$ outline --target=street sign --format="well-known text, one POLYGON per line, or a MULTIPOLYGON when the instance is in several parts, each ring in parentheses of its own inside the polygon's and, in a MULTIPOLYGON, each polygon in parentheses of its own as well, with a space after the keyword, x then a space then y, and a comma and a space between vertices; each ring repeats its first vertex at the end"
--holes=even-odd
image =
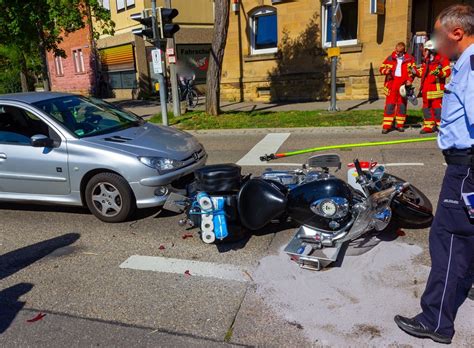
POLYGON ((153 49, 151 52, 153 66, 153 70, 155 74, 162 74, 163 72, 162 60, 161 55, 162 57, 161 50, 162 49, 160 49, 156 48, 158 49, 153 49))
POLYGON ((384 15, 385 13, 385 0, 370 0, 370 12, 371 14, 384 15))
POLYGON ((343 16, 340 3, 338 3, 336 9, 336 20, 337 28, 339 28, 342 22, 343 16))
POLYGON ((166 51, 167 56, 173 56, 175 55, 175 51, 174 48, 167 48, 166 51))
POLYGON ((176 64, 176 56, 168 56, 168 63, 171 64, 176 64))

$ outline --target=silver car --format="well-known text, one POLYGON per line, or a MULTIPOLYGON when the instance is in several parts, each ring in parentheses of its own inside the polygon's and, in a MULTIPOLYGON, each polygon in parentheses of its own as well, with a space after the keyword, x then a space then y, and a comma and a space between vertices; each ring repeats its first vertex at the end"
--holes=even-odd
POLYGON ((136 208, 156 207, 162 205, 171 192, 183 193, 187 184, 192 180, 194 170, 206 164, 207 155, 202 145, 190 134, 168 127, 151 124, 131 113, 98 99, 62 93, 32 93, 0 95, 0 201, 29 202, 80 206, 85 204, 95 216, 106 222, 120 222, 130 218, 136 208))

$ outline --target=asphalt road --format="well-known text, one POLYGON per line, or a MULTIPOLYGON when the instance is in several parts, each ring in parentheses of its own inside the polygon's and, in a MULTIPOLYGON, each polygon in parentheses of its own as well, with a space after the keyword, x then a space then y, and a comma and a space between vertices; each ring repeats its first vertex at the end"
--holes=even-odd
MULTIPOLYGON (((195 229, 188 231, 177 224, 180 216, 157 209, 141 211, 136 221, 119 224, 103 224, 83 209, 45 206, 0 204, 0 347, 33 346, 170 346, 263 345, 275 346, 359 344, 432 345, 428 342, 403 336, 394 341, 388 331, 377 336, 366 330, 382 320, 375 310, 370 323, 361 323, 357 315, 348 313, 347 319, 354 329, 350 334, 332 329, 333 338, 326 338, 323 333, 328 327, 313 327, 311 322, 290 313, 293 303, 284 304, 278 284, 271 284, 271 274, 261 275, 260 261, 282 256, 281 249, 296 232, 293 227, 268 227, 247 240, 231 245, 207 245, 201 242, 195 229), (209 273, 225 264, 240 270, 245 277, 240 280, 195 275, 190 263, 190 275, 129 269, 119 267, 133 255, 151 256, 211 263, 209 273), (42 313, 46 315, 37 321, 30 322, 42 313), (276 307, 271 292, 280 303, 276 307), (193 237, 183 239, 190 232, 193 237)), ((377 127, 331 129, 204 131, 195 133, 209 153, 209 163, 237 163, 270 132, 291 133, 278 150, 285 151, 324 145, 416 137, 415 130, 382 136, 377 127)), ((357 157, 363 160, 375 160, 389 165, 390 172, 407 180, 422 190, 435 206, 445 168, 443 159, 433 141, 426 143, 337 151, 345 164, 357 157)), ((407 247, 418 246, 420 251, 413 257, 404 261, 408 269, 421 269, 422 273, 411 296, 416 300, 423 288, 429 263, 427 248, 427 229, 417 230, 404 229, 405 235, 390 243, 407 247)), ((473 342, 474 320, 472 316, 473 301, 465 304, 457 319, 462 321, 454 341, 455 346, 466 346, 473 342)), ((307 154, 278 161, 278 168, 295 168, 293 164, 305 162, 307 154)), ((248 173, 261 173, 266 167, 250 160, 243 170, 248 173)), ((406 283, 406 273, 398 272, 394 282, 406 283)), ((291 279, 293 269, 304 283, 305 275, 296 268, 287 268, 291 279)), ((395 301, 387 313, 395 315, 401 309, 395 301)), ((302 302, 313 308, 311 296, 302 302)), ((358 258, 354 255, 346 264, 357 263, 358 258)), ((384 243, 373 248, 383 253, 384 243)), ((372 291, 378 291, 378 283, 374 281, 372 291)), ((345 176, 344 169, 336 175, 345 176)), ((344 291, 350 297, 350 287, 344 291)), ((315 305, 314 316, 319 314, 315 305)))

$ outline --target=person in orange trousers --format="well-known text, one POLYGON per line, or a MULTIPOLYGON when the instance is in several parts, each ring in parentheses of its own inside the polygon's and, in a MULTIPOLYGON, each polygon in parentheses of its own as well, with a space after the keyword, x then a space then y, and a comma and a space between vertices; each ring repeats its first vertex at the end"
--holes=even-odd
POLYGON ((424 118, 423 127, 420 132, 421 134, 432 133, 436 131, 440 125, 441 119, 442 98, 443 98, 446 80, 451 74, 450 60, 436 52, 434 42, 430 40, 424 44, 424 61, 421 67, 417 70, 417 74, 421 79, 421 91, 423 99, 423 114, 424 118))
POLYGON ((396 45, 395 50, 383 63, 380 68, 380 73, 385 76, 384 92, 386 96, 386 103, 385 105, 382 134, 387 134, 393 127, 394 120, 396 123, 396 130, 403 132, 406 119, 407 109, 407 98, 400 94, 400 87, 404 86, 411 86, 414 78, 417 74, 415 60, 412 56, 406 53, 406 46, 402 41, 396 45))

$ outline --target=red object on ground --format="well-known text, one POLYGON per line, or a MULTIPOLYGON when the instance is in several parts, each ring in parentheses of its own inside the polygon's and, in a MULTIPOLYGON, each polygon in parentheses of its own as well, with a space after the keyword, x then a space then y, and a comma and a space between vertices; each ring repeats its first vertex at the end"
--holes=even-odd
POLYGON ((194 236, 191 234, 184 234, 182 237, 182 239, 192 238, 194 236))
POLYGON ((191 274, 189 270, 187 270, 183 273, 187 276, 191 276, 191 274))
POLYGON ((398 236, 405 236, 406 234, 402 229, 398 229, 396 233, 397 233, 398 236))
POLYGON ((43 313, 38 313, 34 318, 27 320, 27 322, 32 323, 38 321, 42 319, 47 315, 43 313))
POLYGON ((165 246, 164 245, 160 245, 158 249, 161 250, 165 250, 165 246))

